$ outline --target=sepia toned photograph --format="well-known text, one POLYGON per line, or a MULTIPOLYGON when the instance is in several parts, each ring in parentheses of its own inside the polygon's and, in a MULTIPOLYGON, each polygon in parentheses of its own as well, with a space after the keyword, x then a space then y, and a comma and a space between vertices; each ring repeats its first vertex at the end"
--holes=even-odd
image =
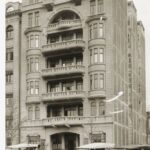
POLYGON ((5 150, 150 150, 150 57, 150 15, 150 8, 150 1, 142 0, 19 0, 7 0, 5 3, 5 98, 5 150))

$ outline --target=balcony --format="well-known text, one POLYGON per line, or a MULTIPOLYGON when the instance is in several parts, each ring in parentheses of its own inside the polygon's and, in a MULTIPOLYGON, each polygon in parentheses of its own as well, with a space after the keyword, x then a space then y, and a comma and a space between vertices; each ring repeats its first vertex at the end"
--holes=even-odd
POLYGON ((69 100, 70 99, 78 99, 76 98, 80 99, 84 97, 84 91, 68 91, 66 92, 54 92, 43 94, 42 95, 42 100, 45 101, 61 100, 67 99, 69 100))
POLYGON ((45 119, 43 119, 43 126, 50 126, 54 127, 61 126, 66 126, 68 127, 77 125, 90 124, 94 123, 95 124, 109 124, 113 122, 111 121, 113 121, 111 116, 107 116, 91 117, 75 116, 66 117, 66 116, 64 117, 53 117, 45 119))
POLYGON ((52 76, 66 74, 80 73, 84 73, 84 68, 86 67, 79 65, 75 65, 77 66, 73 66, 61 67, 51 68, 43 69, 42 71, 42 75, 43 77, 52 76))
POLYGON ((85 42, 84 41, 80 39, 81 40, 77 39, 79 40, 73 40, 65 41, 54 43, 48 44, 43 46, 42 48, 42 52, 45 53, 56 51, 64 50, 64 49, 79 48, 77 47, 84 48, 85 46, 85 42))
POLYGON ((112 124, 113 120, 112 116, 104 115, 106 116, 92 117, 76 116, 67 116, 61 117, 63 116, 58 117, 54 117, 38 120, 29 120, 22 122, 22 126, 27 127, 43 127, 41 126, 47 127, 51 127, 64 126, 68 127, 75 126, 87 125, 91 125, 92 123, 97 124, 112 124))
POLYGON ((60 29, 58 30, 63 29, 75 27, 81 27, 81 20, 79 19, 75 19, 73 20, 60 20, 59 22, 50 24, 47 29, 47 32, 53 32, 55 30, 60 29))

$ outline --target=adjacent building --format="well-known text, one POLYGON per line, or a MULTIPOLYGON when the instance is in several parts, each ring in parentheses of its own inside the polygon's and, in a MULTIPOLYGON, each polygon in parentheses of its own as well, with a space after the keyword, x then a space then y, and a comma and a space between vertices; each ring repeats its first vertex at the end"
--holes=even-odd
POLYGON ((28 0, 22 0, 22 3, 7 3, 6 10, 6 108, 6 126, 8 122, 7 137, 7 145, 27 142, 40 144, 41 149, 52 150, 57 150, 61 149, 70 150, 74 150, 77 146, 93 142, 111 142, 118 146, 132 144, 142 144, 146 142, 145 84, 145 61, 144 28, 141 22, 137 22, 136 15, 136 10, 133 3, 125 0, 28 0), (117 95, 121 90, 124 94, 119 99, 109 103, 105 101, 117 95), (114 113, 120 110, 124 110, 120 113, 114 113))

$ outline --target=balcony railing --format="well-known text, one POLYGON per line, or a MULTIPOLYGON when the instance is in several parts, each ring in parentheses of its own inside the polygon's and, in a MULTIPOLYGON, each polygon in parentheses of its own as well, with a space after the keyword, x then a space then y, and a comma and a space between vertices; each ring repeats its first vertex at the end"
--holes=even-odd
POLYGON ((92 125, 93 123, 96 124, 110 124, 114 121, 113 120, 112 116, 105 115, 103 116, 95 116, 91 117, 77 116, 67 116, 61 117, 63 116, 57 117, 52 117, 44 119, 38 120, 29 120, 22 123, 22 126, 28 126, 33 127, 38 126, 36 127, 41 126, 46 126, 44 127, 49 126, 49 127, 66 126, 68 127, 73 126, 79 126, 84 124, 88 125, 92 125))
POLYGON ((53 117, 45 119, 43 119, 43 126, 68 126, 68 127, 72 125, 76 125, 89 124, 93 124, 91 123, 97 124, 95 123, 105 124, 112 123, 112 117, 110 116, 106 116, 92 117, 76 116, 65 117, 67 116, 63 117, 53 117))
POLYGON ((45 45, 42 47, 42 51, 43 53, 52 52, 57 50, 57 51, 65 49, 76 48, 74 47, 79 47, 83 48, 85 46, 85 42, 81 39, 77 39, 75 40, 71 40, 65 41, 54 43, 49 44, 45 45))
POLYGON ((42 93, 42 97, 43 101, 47 101, 60 100, 66 99, 70 100, 68 99, 79 98, 83 98, 84 96, 84 91, 67 91, 65 92, 54 92, 43 94, 42 93))
POLYGON ((54 30, 67 28, 76 27, 78 26, 81 27, 81 20, 79 19, 73 19, 75 20, 71 19, 73 20, 60 20, 59 22, 50 24, 47 29, 48 32, 54 31, 54 30))
POLYGON ((79 73, 83 73, 84 72, 84 68, 86 67, 79 65, 75 65, 77 66, 73 66, 61 67, 51 68, 43 69, 42 72, 43 77, 51 76, 65 74, 79 73))

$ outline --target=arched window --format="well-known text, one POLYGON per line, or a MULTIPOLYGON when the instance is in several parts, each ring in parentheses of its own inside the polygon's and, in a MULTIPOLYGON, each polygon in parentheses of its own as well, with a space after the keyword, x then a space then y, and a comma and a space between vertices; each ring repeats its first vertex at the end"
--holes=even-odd
POLYGON ((32 115, 33 117, 33 108, 30 106, 28 109, 28 119, 31 120, 33 119, 32 115))
POLYGON ((7 27, 6 32, 6 38, 9 39, 13 38, 13 33, 14 31, 12 26, 11 25, 7 27))
POLYGON ((9 12, 14 11, 14 8, 11 6, 7 8, 6 12, 9 12))
POLYGON ((35 119, 40 119, 40 110, 39 106, 36 106, 35 109, 35 119))

